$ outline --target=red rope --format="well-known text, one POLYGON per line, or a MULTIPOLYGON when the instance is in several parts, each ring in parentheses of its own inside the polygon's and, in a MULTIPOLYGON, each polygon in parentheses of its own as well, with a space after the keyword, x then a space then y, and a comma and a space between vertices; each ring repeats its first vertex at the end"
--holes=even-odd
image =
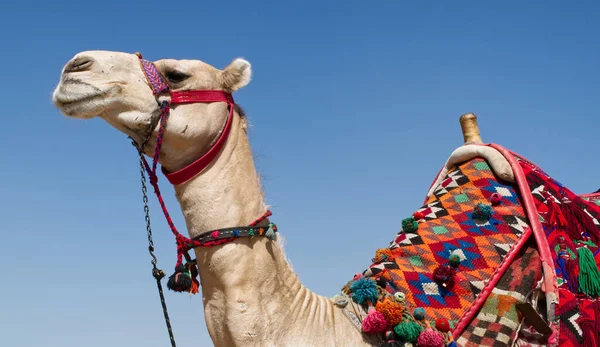
MULTIPOLYGON (((168 116, 170 108, 168 102, 164 101, 161 108, 160 125, 153 157, 152 169, 143 155, 141 148, 138 148, 139 155, 142 159, 150 181, 167 222, 176 240, 177 250, 177 261, 176 266, 181 265, 183 261, 182 257, 191 249, 197 247, 209 247, 225 243, 234 240, 235 238, 219 240, 203 243, 198 240, 194 240, 184 236, 179 232, 174 224, 163 199, 158 184, 158 177, 156 173, 156 169, 165 131, 168 116)), ((250 226, 255 226, 273 214, 268 209, 266 213, 250 224, 250 226)))

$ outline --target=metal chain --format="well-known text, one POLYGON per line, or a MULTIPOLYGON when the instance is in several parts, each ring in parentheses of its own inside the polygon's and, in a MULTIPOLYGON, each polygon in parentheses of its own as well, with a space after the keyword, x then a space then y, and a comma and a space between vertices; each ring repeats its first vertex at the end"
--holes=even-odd
POLYGON ((165 272, 157 267, 157 259, 154 253, 154 247, 150 219, 150 212, 148 204, 147 188, 146 183, 145 167, 143 161, 142 155, 140 152, 140 169, 142 190, 146 225, 147 235, 149 244, 148 249, 149 253, 152 258, 151 262, 153 267, 152 272, 153 277, 156 279, 164 316, 172 347, 176 347, 174 336, 171 325, 161 283, 161 279, 166 276, 165 272))

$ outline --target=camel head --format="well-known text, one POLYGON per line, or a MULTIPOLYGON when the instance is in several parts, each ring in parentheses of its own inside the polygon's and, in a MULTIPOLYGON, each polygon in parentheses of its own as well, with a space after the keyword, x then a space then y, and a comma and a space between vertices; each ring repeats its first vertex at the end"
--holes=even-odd
MULTIPOLYGON (((83 119, 99 117, 120 131, 131 137, 138 143, 142 143, 146 139, 150 139, 143 150, 148 154, 152 152, 155 144, 154 135, 158 129, 158 122, 160 114, 160 102, 170 97, 168 93, 160 96, 157 100, 148 84, 137 55, 119 52, 101 51, 87 51, 76 54, 65 66, 61 75, 60 81, 53 94, 53 102, 66 116, 83 119)), ((221 102, 172 105, 161 153, 161 164, 169 169, 177 170, 205 152, 221 132, 228 113, 227 105, 221 102)), ((155 61, 155 65, 172 91, 199 90, 217 90, 232 93, 248 84, 251 76, 251 66, 246 60, 239 58, 234 60, 225 69, 221 70, 199 60, 182 60, 166 59, 155 61)), ((242 113, 236 108, 238 114, 242 113)))

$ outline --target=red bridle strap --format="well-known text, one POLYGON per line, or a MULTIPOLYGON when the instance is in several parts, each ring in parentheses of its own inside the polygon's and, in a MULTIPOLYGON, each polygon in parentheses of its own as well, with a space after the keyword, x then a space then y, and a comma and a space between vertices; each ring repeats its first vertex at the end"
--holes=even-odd
POLYGON ((171 91, 171 104, 201 103, 212 102, 225 102, 228 104, 229 114, 224 127, 219 137, 212 147, 201 157, 187 166, 177 171, 170 173, 163 167, 161 168, 163 173, 172 185, 176 185, 184 183, 202 172, 216 157, 220 153, 226 142, 230 132, 232 124, 234 112, 234 101, 231 94, 221 91, 196 90, 190 91, 171 91))

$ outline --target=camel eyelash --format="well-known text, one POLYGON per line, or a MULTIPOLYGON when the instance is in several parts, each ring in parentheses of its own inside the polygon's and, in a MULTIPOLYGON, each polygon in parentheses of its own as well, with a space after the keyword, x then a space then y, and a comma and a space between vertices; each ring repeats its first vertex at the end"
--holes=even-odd
POLYGON ((165 73, 165 76, 170 82, 177 83, 181 82, 190 77, 190 76, 182 72, 178 71, 169 71, 165 73))

